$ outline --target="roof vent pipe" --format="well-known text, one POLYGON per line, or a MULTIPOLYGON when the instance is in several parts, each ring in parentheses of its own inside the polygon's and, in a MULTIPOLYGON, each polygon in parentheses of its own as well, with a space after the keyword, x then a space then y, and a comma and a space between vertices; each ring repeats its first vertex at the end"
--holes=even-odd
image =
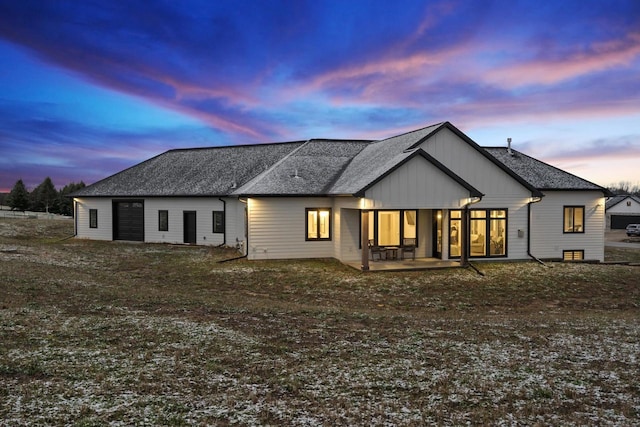
POLYGON ((510 138, 507 138, 507 144, 508 142, 507 150, 508 154, 513 156, 513 151, 512 153, 511 146, 512 138, 508 137, 510 138))

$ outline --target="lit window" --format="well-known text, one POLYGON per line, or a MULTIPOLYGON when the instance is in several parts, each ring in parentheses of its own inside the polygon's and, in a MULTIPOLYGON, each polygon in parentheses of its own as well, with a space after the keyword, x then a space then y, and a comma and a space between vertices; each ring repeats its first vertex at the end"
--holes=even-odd
POLYGON ((331 240, 331 208, 306 208, 306 240, 331 240))
MULTIPOLYGON (((508 213, 506 209, 470 209, 469 236, 469 257, 502 257, 507 256, 507 221, 508 213)), ((461 238, 462 212, 458 210, 451 210, 449 224, 450 232, 450 236, 449 240, 450 246, 449 251, 452 258, 459 257, 461 253, 461 238)))
POLYGON ((563 251, 563 261, 575 261, 584 260, 584 250, 567 250, 563 251))
POLYGON ((90 228, 98 228, 98 210, 96 209, 90 209, 89 212, 89 224, 90 228))
POLYGON ((372 240, 375 245, 384 246, 400 246, 404 239, 417 239, 417 235, 418 219, 416 210, 373 210, 368 212, 369 218, 369 228, 368 232, 369 240, 372 240))
POLYGON ((168 211, 166 210, 160 210, 159 213, 159 231, 168 231, 168 211))
POLYGON ((584 206, 564 206, 564 220, 563 233, 584 233, 584 206))

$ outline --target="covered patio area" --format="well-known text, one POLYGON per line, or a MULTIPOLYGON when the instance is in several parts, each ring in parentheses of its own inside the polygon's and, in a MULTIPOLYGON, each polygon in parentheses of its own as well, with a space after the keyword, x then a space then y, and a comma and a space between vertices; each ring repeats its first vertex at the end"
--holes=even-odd
MULTIPOLYGON (((437 269, 462 267, 460 261, 453 261, 443 260, 436 258, 418 258, 414 259, 385 260, 370 261, 368 265, 368 271, 376 272, 413 271, 417 271, 437 269)), ((348 262, 345 264, 358 270, 362 270, 362 262, 348 262)))

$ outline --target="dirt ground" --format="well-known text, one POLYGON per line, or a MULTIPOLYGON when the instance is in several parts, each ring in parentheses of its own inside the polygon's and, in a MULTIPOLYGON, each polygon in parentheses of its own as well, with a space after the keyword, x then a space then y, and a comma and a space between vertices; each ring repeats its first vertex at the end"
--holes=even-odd
POLYGON ((631 238, 627 236, 625 230, 606 230, 605 233, 605 242, 616 242, 637 243, 640 245, 640 237, 631 237, 631 238))

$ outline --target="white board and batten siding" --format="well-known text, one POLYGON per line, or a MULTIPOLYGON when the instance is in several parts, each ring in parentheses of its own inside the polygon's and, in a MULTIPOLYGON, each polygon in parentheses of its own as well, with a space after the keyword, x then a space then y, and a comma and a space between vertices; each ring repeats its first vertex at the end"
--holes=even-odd
POLYGON ((335 224, 333 202, 332 198, 320 197, 268 197, 264 198, 251 198, 247 200, 249 220, 248 241, 248 258, 252 260, 306 258, 327 258, 334 257, 335 224), (331 232, 332 240, 312 241, 306 241, 306 208, 332 208, 332 228, 331 232))
POLYGON ((74 199, 76 210, 76 238, 96 240, 113 240, 113 230, 112 226, 113 218, 112 204, 111 199, 95 198, 83 198, 79 199, 74 199), (97 228, 90 228, 90 209, 96 209, 98 214, 97 221, 97 228))
POLYGON ((372 209, 408 209, 459 208, 468 202, 470 192, 423 157, 416 156, 392 172, 365 192, 365 199, 363 208, 372 209))
POLYGON ((595 260, 604 261, 604 223, 605 199, 601 191, 546 191, 545 196, 540 202, 532 204, 531 247, 532 256, 542 259, 562 259, 563 251, 584 250, 584 260, 595 260), (563 233, 564 223, 564 206, 584 206, 585 220, 584 233, 563 233))

